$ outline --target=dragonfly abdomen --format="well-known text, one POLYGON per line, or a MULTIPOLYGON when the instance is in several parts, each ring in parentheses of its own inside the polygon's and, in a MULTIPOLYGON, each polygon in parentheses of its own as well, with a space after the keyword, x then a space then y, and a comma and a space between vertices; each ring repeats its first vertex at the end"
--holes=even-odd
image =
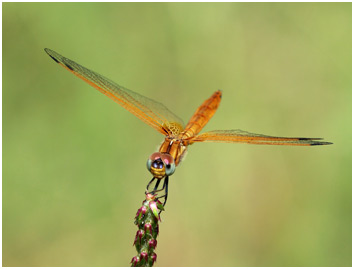
POLYGON ((202 105, 197 109, 186 126, 184 130, 178 137, 182 140, 191 138, 198 134, 211 118, 213 116, 217 109, 221 100, 222 93, 221 90, 218 90, 208 99, 204 101, 202 105))

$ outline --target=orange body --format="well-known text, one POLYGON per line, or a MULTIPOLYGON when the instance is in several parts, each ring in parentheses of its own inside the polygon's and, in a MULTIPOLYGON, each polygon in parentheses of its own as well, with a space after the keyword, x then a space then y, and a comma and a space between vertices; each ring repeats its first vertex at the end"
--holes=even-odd
POLYGON ((166 137, 159 150, 162 153, 169 153, 174 159, 177 166, 183 157, 188 145, 192 144, 193 142, 191 138, 195 137, 209 121, 216 111, 220 103, 222 94, 220 90, 218 90, 198 108, 186 126, 184 130, 175 136, 166 136, 166 137))
POLYGON ((183 140, 188 140, 196 136, 209 121, 215 113, 220 103, 222 94, 220 90, 218 90, 198 108, 187 124, 184 130, 179 134, 178 138, 182 139, 183 140))

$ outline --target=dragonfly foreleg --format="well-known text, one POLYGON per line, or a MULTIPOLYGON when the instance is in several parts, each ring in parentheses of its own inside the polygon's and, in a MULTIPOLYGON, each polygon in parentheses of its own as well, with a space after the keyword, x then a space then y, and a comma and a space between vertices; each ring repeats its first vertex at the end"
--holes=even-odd
POLYGON ((155 193, 160 191, 164 189, 164 186, 162 189, 158 190, 157 190, 159 185, 161 181, 161 179, 157 178, 154 177, 148 184, 146 188, 146 194, 148 193, 154 195, 155 193), (156 178, 157 180, 155 184, 154 189, 150 192, 149 190, 150 186, 154 181, 156 178))
POLYGON ((168 187, 169 177, 167 176, 166 175, 163 186, 161 190, 165 190, 165 194, 159 197, 158 198, 158 199, 163 198, 165 199, 163 205, 164 207, 167 201, 168 193, 168 187))
POLYGON ((157 179, 157 181, 154 188, 152 192, 152 194, 156 194, 154 193, 157 192, 157 189, 160 183, 161 179, 157 179))
POLYGON ((152 183, 156 178, 154 176, 149 182, 146 188, 146 193, 145 191, 146 195, 148 193, 150 193, 149 190, 149 188, 152 183))
POLYGON ((158 187, 161 181, 161 179, 156 178, 155 177, 151 179, 146 188, 146 194, 150 194, 154 195, 159 192, 163 191, 166 193, 156 198, 159 199, 164 198, 164 202, 163 205, 164 207, 167 201, 168 193, 168 188, 169 178, 167 175, 164 179, 164 181, 163 185, 161 189, 158 189, 158 187), (158 180, 156 182, 154 188, 151 192, 149 190, 150 186, 155 180, 156 179, 158 180))

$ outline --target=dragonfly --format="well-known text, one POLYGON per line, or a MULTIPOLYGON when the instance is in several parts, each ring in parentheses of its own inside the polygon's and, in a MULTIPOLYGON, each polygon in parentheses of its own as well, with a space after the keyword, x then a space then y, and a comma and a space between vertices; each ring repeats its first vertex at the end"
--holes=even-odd
POLYGON ((174 173, 176 168, 182 160, 188 147, 194 143, 199 142, 215 142, 242 143, 262 145, 312 146, 321 145, 328 145, 333 143, 322 141, 322 138, 293 137, 280 137, 253 133, 237 129, 229 130, 218 130, 210 131, 199 134, 200 132, 213 116, 217 109, 220 103, 222 95, 221 89, 215 92, 199 106, 187 124, 183 123, 182 119, 169 110, 165 105, 121 86, 99 74, 67 58, 52 50, 46 48, 45 52, 57 63, 110 98, 144 122, 165 136, 164 140, 161 145, 158 151, 150 155, 147 161, 147 168, 153 176, 146 188, 146 194, 150 194, 154 195, 163 190, 163 195, 157 198, 164 198, 164 206, 167 202, 169 177, 174 173), (156 180, 155 185, 152 191, 149 191, 151 184, 156 180), (163 180, 163 186, 158 190, 161 180, 163 180))

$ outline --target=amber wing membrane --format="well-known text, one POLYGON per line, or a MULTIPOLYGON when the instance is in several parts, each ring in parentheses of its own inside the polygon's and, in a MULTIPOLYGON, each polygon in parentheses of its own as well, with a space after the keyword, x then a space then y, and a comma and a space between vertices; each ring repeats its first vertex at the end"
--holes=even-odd
POLYGON ((204 133, 200 134, 188 140, 190 143, 199 142, 217 142, 240 143, 256 144, 269 145, 281 145, 304 146, 324 145, 333 144, 329 142, 319 141, 323 138, 314 138, 292 137, 278 137, 259 134, 251 133, 237 129, 235 130, 217 130, 204 133))
POLYGON ((162 104, 123 87, 95 72, 86 68, 75 62, 51 50, 46 48, 45 51, 54 61, 58 63, 66 69, 92 86, 116 102, 143 121, 164 135, 173 135, 175 136, 183 130, 184 124, 182 120, 162 104))

